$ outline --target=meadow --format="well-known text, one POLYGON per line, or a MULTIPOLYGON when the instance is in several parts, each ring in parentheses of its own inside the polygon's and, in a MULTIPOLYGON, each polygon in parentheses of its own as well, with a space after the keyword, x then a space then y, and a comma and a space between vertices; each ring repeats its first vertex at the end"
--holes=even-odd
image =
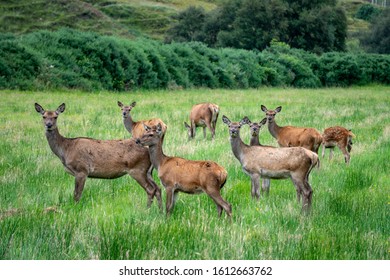
MULTIPOLYGON (((378 260, 389 259, 390 147, 390 87, 372 85, 365 87, 312 89, 264 88, 245 90, 198 89, 170 91, 141 91, 121 93, 105 92, 88 93, 79 91, 31 92, 0 91, 0 259, 71 260, 75 259, 202 260, 206 259, 325 260, 378 260), (150 208, 146 207, 146 194, 132 178, 126 176, 113 180, 88 179, 79 204, 73 201, 74 178, 65 172, 60 161, 51 151, 46 140, 41 115, 34 110, 34 102, 40 103, 45 109, 55 110, 62 102, 66 102, 66 111, 58 117, 59 132, 66 137, 85 136, 100 139, 121 139, 130 137, 124 127, 117 100, 127 104, 137 100, 137 105, 132 111, 135 121, 159 116, 168 126, 163 146, 165 154, 194 159, 213 159, 228 170, 228 181, 220 193, 232 205, 233 215, 231 221, 224 214, 219 220, 215 204, 207 195, 193 195, 181 194, 169 219, 159 209, 155 201, 150 208), (340 125, 351 129, 356 136, 351 154, 351 163, 347 167, 341 152, 336 149, 333 160, 329 160, 329 150, 321 161, 321 167, 311 173, 310 182, 314 191, 311 215, 301 215, 301 205, 297 203, 295 190, 290 180, 272 180, 270 195, 257 201, 251 199, 249 178, 241 169, 239 162, 232 154, 227 127, 220 120, 224 114, 236 122, 247 116, 253 121, 260 121, 264 116, 259 107, 262 103, 272 110, 278 106, 283 108, 276 118, 277 124, 314 127, 321 131, 330 126, 340 125), (188 120, 189 110, 193 104, 206 101, 216 103, 221 109, 214 141, 207 131, 207 140, 203 139, 202 131, 198 128, 196 139, 189 141, 183 122, 188 120)), ((277 145, 265 126, 260 135, 261 144, 277 145)), ((249 127, 242 127, 241 134, 243 141, 249 143, 249 127)), ((161 188, 165 202, 165 192, 155 173, 155 180, 161 188)))

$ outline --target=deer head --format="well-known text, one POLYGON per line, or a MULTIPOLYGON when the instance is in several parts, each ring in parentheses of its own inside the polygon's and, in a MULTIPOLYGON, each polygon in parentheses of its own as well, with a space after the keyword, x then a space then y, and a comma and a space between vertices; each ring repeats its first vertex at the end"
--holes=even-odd
POLYGON ((263 105, 261 105, 261 110, 266 113, 267 120, 270 122, 273 122, 276 114, 280 112, 282 108, 283 107, 279 106, 274 110, 269 110, 263 105))
POLYGON ((63 103, 58 107, 56 111, 45 111, 42 106, 37 103, 35 103, 35 108, 37 112, 41 114, 43 118, 43 122, 45 127, 47 131, 53 130, 57 128, 57 119, 58 115, 65 111, 65 103, 63 103))
POLYGON ((262 126, 266 124, 267 120, 267 118, 263 118, 259 123, 254 123, 250 121, 248 117, 244 117, 244 122, 250 126, 250 130, 251 136, 256 137, 259 135, 259 132, 262 126))
POLYGON ((122 110, 122 114, 123 118, 126 118, 130 116, 130 111, 136 106, 136 102, 135 101, 133 102, 128 106, 123 104, 122 102, 118 101, 118 105, 121 109, 122 110))
POLYGON ((160 141, 163 134, 162 131, 162 127, 160 123, 159 123, 155 126, 151 127, 147 125, 143 124, 144 130, 145 128, 145 133, 143 134, 141 138, 137 138, 136 143, 143 146, 150 146, 155 145, 160 141))
POLYGON ((247 118, 248 117, 244 117, 240 122, 231 122, 224 114, 222 118, 223 123, 227 124, 229 129, 229 135, 233 138, 239 137, 239 133, 241 126, 247 124, 246 120, 247 118))

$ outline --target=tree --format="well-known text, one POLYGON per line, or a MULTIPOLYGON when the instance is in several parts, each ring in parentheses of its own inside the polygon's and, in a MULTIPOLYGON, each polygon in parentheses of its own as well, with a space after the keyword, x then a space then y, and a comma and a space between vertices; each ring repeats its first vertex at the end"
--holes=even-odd
POLYGON ((376 18, 374 20, 371 27, 369 32, 362 37, 361 42, 364 47, 370 52, 385 54, 390 54, 390 9, 387 8, 376 18))

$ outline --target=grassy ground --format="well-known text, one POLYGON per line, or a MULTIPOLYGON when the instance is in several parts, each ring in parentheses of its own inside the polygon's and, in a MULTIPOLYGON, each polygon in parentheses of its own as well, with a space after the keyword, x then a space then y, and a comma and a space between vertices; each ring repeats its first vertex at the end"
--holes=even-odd
MULTIPOLYGON (((297 89, 217 90, 202 90, 117 93, 49 92, 22 92, 0 91, 0 259, 318 259, 389 259, 389 193, 390 179, 388 175, 390 147, 390 87, 373 86, 362 88, 305 90, 297 89), (227 218, 218 219, 214 203, 205 195, 192 196, 181 194, 171 217, 167 219, 159 210, 156 203, 147 209, 145 192, 128 176, 113 180, 88 180, 79 204, 73 202, 74 179, 64 171, 59 159, 52 153, 46 141, 41 117, 34 109, 33 102, 38 102, 46 109, 56 109, 62 102, 66 102, 67 109, 58 119, 59 132, 68 137, 86 136, 101 139, 117 139, 129 137, 122 123, 117 100, 127 103, 138 101, 132 113, 135 119, 161 117, 168 126, 164 147, 165 153, 192 159, 208 159, 216 161, 228 170, 229 176, 221 195, 233 206, 233 217, 230 223, 227 218), (235 122, 246 115, 253 121, 260 121, 265 115, 260 109, 261 103, 272 109, 280 105, 284 108, 276 119, 279 124, 316 127, 320 131, 329 126, 341 125, 352 129, 356 137, 351 155, 351 164, 346 166, 340 151, 336 150, 334 160, 322 159, 321 168, 313 171, 310 180, 314 190, 312 214, 307 217, 301 215, 300 207, 295 198, 295 190, 290 180, 272 181, 270 195, 255 202, 250 197, 250 181, 231 152, 227 127, 218 119, 216 139, 211 141, 210 133, 205 141, 199 128, 196 140, 188 142, 183 122, 187 120, 189 110, 194 103, 209 101, 220 104, 221 112, 235 122)), ((261 142, 265 144, 276 144, 266 129, 262 129, 261 142)), ((249 128, 242 128, 242 137, 249 142, 249 128)))

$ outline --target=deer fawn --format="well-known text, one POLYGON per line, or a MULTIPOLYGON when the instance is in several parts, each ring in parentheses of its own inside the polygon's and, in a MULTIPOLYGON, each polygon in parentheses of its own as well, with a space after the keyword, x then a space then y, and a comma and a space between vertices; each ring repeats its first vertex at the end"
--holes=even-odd
POLYGON ((144 123, 151 126, 156 125, 159 123, 161 123, 163 136, 164 136, 167 128, 166 124, 160 119, 159 118, 155 118, 147 120, 139 121, 134 121, 130 113, 132 109, 136 106, 136 102, 132 102, 129 106, 125 106, 122 102, 118 101, 117 103, 120 108, 121 108, 123 120, 124 125, 128 132, 132 134, 132 137, 136 139, 143 135, 144 131, 143 123, 144 123))
POLYGON ((97 140, 89 138, 80 137, 74 138, 66 138, 61 135, 57 127, 57 117, 65 111, 65 103, 61 104, 56 111, 47 111, 39 104, 35 103, 35 110, 42 115, 45 128, 47 141, 52 151, 61 161, 64 166, 66 171, 75 177, 75 182, 74 199, 76 202, 80 200, 87 177, 91 178, 114 179, 122 176, 128 174, 137 181, 140 186, 146 191, 148 197, 147 206, 151 206, 154 196, 156 196, 161 209, 161 190, 153 180, 151 175, 148 171, 151 165, 147 149, 136 144, 134 139, 120 140, 97 140))
POLYGON ((356 136, 349 130, 343 127, 339 126, 333 126, 335 127, 330 127, 324 130, 323 137, 323 142, 322 157, 326 156, 325 155, 325 148, 330 148, 330 153, 329 158, 332 159, 333 155, 334 146, 338 146, 342 152, 344 156, 346 164, 349 164, 350 160, 350 154, 352 147, 352 138, 356 136))
POLYGON ((282 107, 280 106, 273 110, 269 110, 263 105, 261 105, 261 110, 266 113, 266 115, 268 122, 268 128, 270 133, 277 141, 280 147, 303 147, 308 149, 318 154, 318 150, 322 142, 322 136, 316 129, 312 128, 305 128, 301 127, 287 126, 281 127, 277 125, 275 119, 275 115, 281 111, 282 107))
POLYGON ((206 126, 210 130, 212 135, 212 139, 214 139, 215 135, 216 124, 219 113, 219 106, 215 104, 209 103, 201 103, 193 106, 190 115, 190 126, 185 121, 184 124, 188 131, 188 138, 191 139, 195 138, 196 131, 196 127, 203 127, 203 132, 204 138, 206 138, 206 126))
MULTIPOLYGON (((264 118, 258 123, 252 123, 248 117, 244 117, 244 120, 243 118, 244 123, 248 124, 250 128, 251 139, 250 140, 250 146, 263 146, 265 145, 260 144, 259 135, 261 127, 266 124, 267 120, 268 119, 264 118)), ((262 192, 264 192, 268 195, 269 194, 270 184, 270 179, 266 178, 262 178, 262 192)), ((260 196, 260 194, 255 191, 252 191, 252 197, 257 198, 257 200, 260 196)), ((270 146, 265 146, 267 147, 272 147, 270 146)))
POLYGON ((240 137, 240 130, 242 125, 246 124, 244 119, 239 122, 231 122, 225 115, 221 120, 228 126, 232 151, 235 156, 239 161, 245 173, 251 177, 252 195, 258 194, 260 177, 271 179, 285 179, 290 178, 295 186, 297 195, 298 203, 303 195, 302 210, 305 212, 309 212, 312 202, 312 189, 308 181, 310 173, 313 168, 317 163, 318 159, 318 155, 311 151, 302 147, 277 148, 261 146, 249 146, 243 143, 240 137))
POLYGON ((152 128, 145 125, 145 132, 143 136, 136 140, 138 144, 149 147, 149 155, 154 167, 158 170, 158 176, 166 190, 166 212, 168 216, 172 212, 178 192, 184 192, 190 194, 196 194, 204 192, 211 197, 217 206, 218 215, 221 216, 223 209, 230 218, 231 214, 231 205, 222 198, 220 192, 227 179, 227 173, 225 169, 213 161, 200 161, 188 160, 183 158, 177 157, 166 156, 163 152, 162 146, 163 142, 161 139, 162 135, 162 126, 158 124, 152 128))

